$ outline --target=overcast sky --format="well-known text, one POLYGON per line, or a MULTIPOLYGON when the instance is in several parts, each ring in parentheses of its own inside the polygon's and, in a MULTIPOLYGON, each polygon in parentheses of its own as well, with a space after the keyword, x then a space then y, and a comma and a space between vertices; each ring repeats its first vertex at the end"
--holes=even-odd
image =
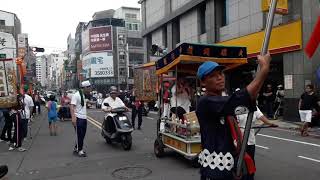
POLYGON ((95 12, 110 9, 116 9, 122 6, 139 7, 138 0, 1 0, 0 10, 8 11, 16 14, 20 20, 22 25, 22 32, 29 34, 29 44, 32 46, 46 47, 47 53, 56 49, 61 50, 65 50, 67 46, 67 38, 70 32, 73 38, 77 26, 80 21, 88 22, 88 21, 92 20, 92 16, 95 12))

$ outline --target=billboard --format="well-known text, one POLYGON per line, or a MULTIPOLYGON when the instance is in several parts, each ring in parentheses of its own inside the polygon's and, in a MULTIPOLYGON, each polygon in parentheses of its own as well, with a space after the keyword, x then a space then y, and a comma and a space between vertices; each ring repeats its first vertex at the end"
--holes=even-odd
POLYGON ((83 58, 84 60, 83 65, 83 69, 87 70, 90 69, 90 77, 94 78, 107 77, 114 77, 113 57, 113 54, 110 52, 102 52, 98 53, 91 53, 87 55, 83 58))
POLYGON ((18 48, 26 48, 26 43, 27 45, 26 40, 28 38, 28 34, 22 33, 24 34, 18 34, 18 48))
POLYGON ((112 51, 112 26, 104 26, 100 27, 97 27, 89 29, 90 48, 90 52, 108 51, 112 51))

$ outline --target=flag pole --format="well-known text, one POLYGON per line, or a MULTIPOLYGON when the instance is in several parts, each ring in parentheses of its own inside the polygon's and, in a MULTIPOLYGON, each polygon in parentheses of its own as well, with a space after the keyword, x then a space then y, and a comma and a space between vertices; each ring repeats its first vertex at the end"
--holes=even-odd
MULTIPOLYGON (((246 124, 244 132, 243 142, 242 143, 239 157, 237 163, 236 177, 241 177, 242 168, 243 164, 243 161, 246 150, 248 140, 251 127, 252 123, 253 116, 254 112, 252 108, 251 108, 247 118, 246 124)), ((276 11, 277 1, 278 0, 272 0, 268 15, 267 22, 265 30, 265 35, 261 51, 261 55, 263 55, 267 54, 273 25, 274 16, 276 11)), ((257 72, 260 71, 260 67, 258 64, 257 72)))

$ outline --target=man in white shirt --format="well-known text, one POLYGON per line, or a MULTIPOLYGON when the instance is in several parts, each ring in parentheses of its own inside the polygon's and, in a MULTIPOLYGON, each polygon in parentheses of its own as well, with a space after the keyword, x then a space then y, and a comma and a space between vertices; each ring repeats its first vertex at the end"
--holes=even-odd
MULTIPOLYGON (((248 141, 248 145, 246 150, 247 152, 251 157, 254 161, 255 151, 255 147, 256 141, 255 134, 255 130, 251 128, 248 141)), ((258 109, 254 112, 252 120, 252 125, 254 125, 256 123, 257 119, 261 120, 263 123, 269 125, 273 127, 278 127, 278 125, 276 125, 270 122, 263 114, 257 106, 256 108, 258 109)), ((240 128, 242 133, 244 133, 244 130, 246 125, 248 114, 240 114, 242 115, 237 115, 237 119, 239 122, 239 126, 240 128)), ((249 180, 253 180, 254 178, 254 174, 249 176, 244 178, 244 179, 249 180)), ((237 112, 237 109, 236 110, 237 112)))
POLYGON ((108 112, 112 109, 116 108, 123 107, 127 108, 123 102, 119 97, 116 96, 118 95, 117 88, 114 86, 113 85, 110 89, 110 96, 104 99, 104 100, 102 104, 102 110, 106 112, 108 112), (108 104, 108 106, 104 105, 107 104, 108 104))
POLYGON ((84 139, 86 134, 87 126, 87 114, 86 103, 90 103, 91 102, 86 102, 85 95, 89 95, 91 91, 91 85, 89 81, 83 81, 81 84, 81 89, 72 96, 71 105, 71 109, 70 107, 72 119, 72 123, 75 128, 77 136, 77 144, 76 144, 74 149, 74 153, 76 153, 81 157, 86 157, 86 153, 83 149, 84 139))
POLYGON ((33 99, 27 94, 28 90, 29 89, 25 88, 24 91, 25 92, 22 98, 22 101, 24 108, 22 112, 22 118, 21 123, 22 121, 23 136, 21 137, 25 138, 27 137, 28 129, 28 123, 31 118, 31 115, 34 105, 33 99))

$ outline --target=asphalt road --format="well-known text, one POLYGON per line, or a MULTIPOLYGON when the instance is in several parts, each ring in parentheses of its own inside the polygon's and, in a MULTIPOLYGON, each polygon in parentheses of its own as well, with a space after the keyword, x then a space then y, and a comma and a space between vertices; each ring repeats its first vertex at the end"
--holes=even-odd
MULTIPOLYGON (((101 130, 100 125, 103 119, 104 114, 98 110, 94 109, 89 111, 87 135, 85 141, 85 149, 89 156, 85 158, 80 158, 73 155, 72 151, 75 139, 75 135, 70 121, 63 122, 59 122, 59 135, 55 137, 49 136, 47 121, 45 115, 37 117, 35 121, 32 125, 32 139, 28 138, 28 141, 24 144, 29 150, 23 153, 19 152, 7 152, 8 145, 4 143, 0 143, 0 164, 8 164, 10 171, 7 177, 8 179, 27 180, 25 179, 75 180, 90 179, 94 180, 103 179, 113 180, 120 179, 169 180, 188 180, 199 179, 199 170, 192 167, 188 161, 181 156, 172 151, 167 151, 166 156, 160 159, 156 158, 153 152, 153 145, 156 135, 156 114, 149 114, 149 117, 144 117, 142 129, 133 131, 133 145, 131 151, 124 151, 120 145, 116 144, 110 145, 106 144, 104 139, 100 135, 101 130)), ((319 179, 320 175, 320 139, 309 137, 302 138, 295 131, 279 129, 263 129, 257 137, 256 159, 257 171, 255 179, 260 180, 269 179, 278 180, 286 178, 312 180, 319 179)))

